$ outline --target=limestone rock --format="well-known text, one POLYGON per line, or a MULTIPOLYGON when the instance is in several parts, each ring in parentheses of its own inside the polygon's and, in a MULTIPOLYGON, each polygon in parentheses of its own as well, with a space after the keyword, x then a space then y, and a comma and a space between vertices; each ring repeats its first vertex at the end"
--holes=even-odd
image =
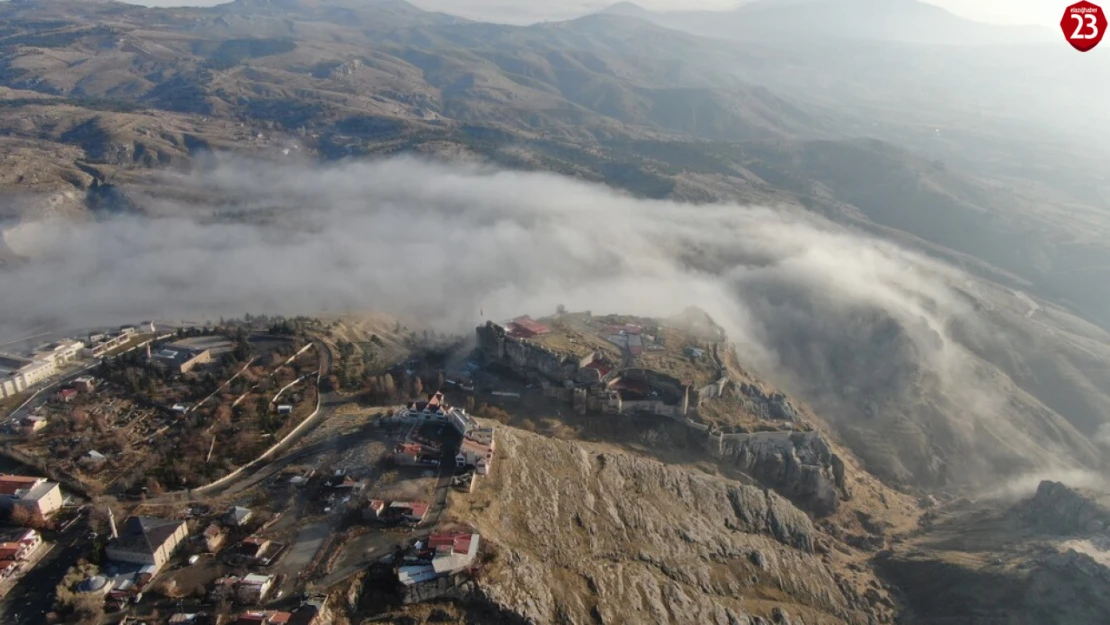
POLYGON ((776 622, 769 609, 777 604, 796 624, 868 623, 872 612, 865 598, 838 584, 835 572, 814 553, 816 531, 808 516, 774 492, 609 449, 599 454, 583 444, 551 439, 504 428, 498 438, 500 464, 481 489, 489 489, 489 502, 466 512, 465 503, 453 504, 461 522, 475 526, 499 555, 482 575, 479 585, 483 600, 530 623, 710 623, 752 625, 757 622, 776 622))
POLYGON ((1021 505, 1020 510, 1026 520, 1048 531, 1060 534, 1089 534, 1101 532, 1110 525, 1110 496, 1094 492, 1077 490, 1058 482, 1042 481, 1034 497, 1021 505))
POLYGON ((801 507, 820 516, 830 514, 837 510, 841 499, 849 494, 843 462, 831 449, 822 436, 816 432, 761 432, 746 434, 727 434, 721 436, 719 454, 723 462, 729 462, 801 507))

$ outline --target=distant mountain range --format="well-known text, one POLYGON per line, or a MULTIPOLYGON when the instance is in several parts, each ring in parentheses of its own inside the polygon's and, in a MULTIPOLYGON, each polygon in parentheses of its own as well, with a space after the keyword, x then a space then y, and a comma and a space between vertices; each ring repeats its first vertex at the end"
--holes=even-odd
POLYGON ((661 25, 705 36, 740 40, 803 41, 811 37, 864 39, 904 43, 942 45, 995 45, 1045 42, 1058 38, 1058 33, 1049 28, 984 24, 959 17, 942 8, 914 0, 753 0, 731 11, 680 11, 661 13, 650 11, 630 2, 615 3, 602 12, 647 20, 661 25))

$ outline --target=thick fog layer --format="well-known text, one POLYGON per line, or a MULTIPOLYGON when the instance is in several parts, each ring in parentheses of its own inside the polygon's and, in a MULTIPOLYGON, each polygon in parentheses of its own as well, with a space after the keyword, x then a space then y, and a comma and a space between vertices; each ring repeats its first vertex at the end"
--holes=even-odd
MULTIPOLYGON (((976 471, 1004 467, 1075 466, 1059 436, 1050 441, 1009 416, 1005 397, 995 392, 947 330, 952 320, 973 316, 968 304, 946 286, 965 279, 953 270, 887 244, 782 207, 696 206, 628 198, 608 189, 545 174, 506 172, 401 159, 330 166, 292 165, 226 160, 207 172, 177 181, 189 190, 223 198, 203 206, 137 197, 157 218, 126 216, 88 223, 46 222, 8 232, 9 247, 33 255, 33 261, 0 274, 0 318, 30 328, 48 321, 69 327, 154 319, 195 319, 263 312, 293 314, 370 309, 418 317, 447 331, 469 332, 483 318, 552 314, 560 303, 571 309, 667 316, 696 304, 726 327, 747 364, 804 393, 843 427, 860 427, 868 412, 915 399, 915 389, 927 388, 961 410, 958 420, 945 413, 921 413, 938 421, 913 426, 971 448, 976 471)), ((927 448, 911 450, 898 472, 927 471, 955 479, 935 465, 927 448)))

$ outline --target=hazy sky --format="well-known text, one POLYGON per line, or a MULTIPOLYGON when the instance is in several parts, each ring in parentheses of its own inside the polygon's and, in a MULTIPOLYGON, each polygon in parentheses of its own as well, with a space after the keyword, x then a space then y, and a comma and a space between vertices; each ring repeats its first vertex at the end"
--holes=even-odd
MULTIPOLYGON (((545 0, 409 0, 420 7, 488 21, 529 22, 546 19, 565 19, 592 12, 613 4, 615 0, 566 0, 556 3, 545 0)), ((1003 23, 1050 24, 1057 22, 1063 9, 1069 2, 1061 0, 931 0, 930 2, 963 16, 979 20, 1003 23)), ((738 5, 737 0, 637 0, 638 5, 657 11, 705 9, 722 10, 738 5)), ((219 0, 132 0, 137 3, 155 6, 211 5, 223 3, 219 0)))

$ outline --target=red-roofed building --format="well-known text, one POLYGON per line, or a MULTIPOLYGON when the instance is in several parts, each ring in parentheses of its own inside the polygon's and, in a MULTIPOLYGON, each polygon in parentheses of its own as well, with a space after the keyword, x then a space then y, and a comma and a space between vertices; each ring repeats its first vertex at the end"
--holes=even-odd
POLYGON ((372 500, 364 515, 365 518, 387 522, 400 522, 412 524, 418 524, 424 521, 431 506, 425 502, 419 501, 401 502, 403 501, 389 502, 382 500, 372 500))
POLYGON ((428 538, 428 547, 436 552, 432 562, 433 569, 436 574, 453 573, 469 566, 476 560, 480 539, 479 534, 459 533, 433 534, 428 538))
POLYGON ((291 613, 286 612, 268 611, 263 612, 247 612, 240 615, 234 625, 284 625, 289 622, 292 617, 291 613))
POLYGON ((39 484, 40 481, 45 481, 45 478, 10 475, 0 475, 0 495, 12 496, 23 490, 28 490, 39 484))
POLYGON ((63 499, 59 484, 55 482, 48 481, 44 478, 12 475, 0 475, 0 508, 7 509, 17 506, 21 507, 37 519, 42 520, 62 507, 63 499))
POLYGON ((438 466, 439 462, 439 452, 435 450, 427 448, 419 443, 402 443, 395 448, 393 458, 397 464, 407 466, 438 466))
POLYGON ((460 446, 460 450, 456 457, 456 466, 461 467, 469 465, 473 465, 478 473, 485 474, 491 469, 493 454, 492 445, 487 445, 475 440, 468 438, 464 438, 460 446))
POLYGON ((529 338, 533 336, 546 334, 550 332, 550 328, 547 326, 534 320, 529 316, 521 316, 511 321, 507 326, 510 335, 519 338, 529 338))
POLYGON ((26 547, 18 543, 0 543, 0 561, 16 561, 22 559, 26 552, 26 547))

